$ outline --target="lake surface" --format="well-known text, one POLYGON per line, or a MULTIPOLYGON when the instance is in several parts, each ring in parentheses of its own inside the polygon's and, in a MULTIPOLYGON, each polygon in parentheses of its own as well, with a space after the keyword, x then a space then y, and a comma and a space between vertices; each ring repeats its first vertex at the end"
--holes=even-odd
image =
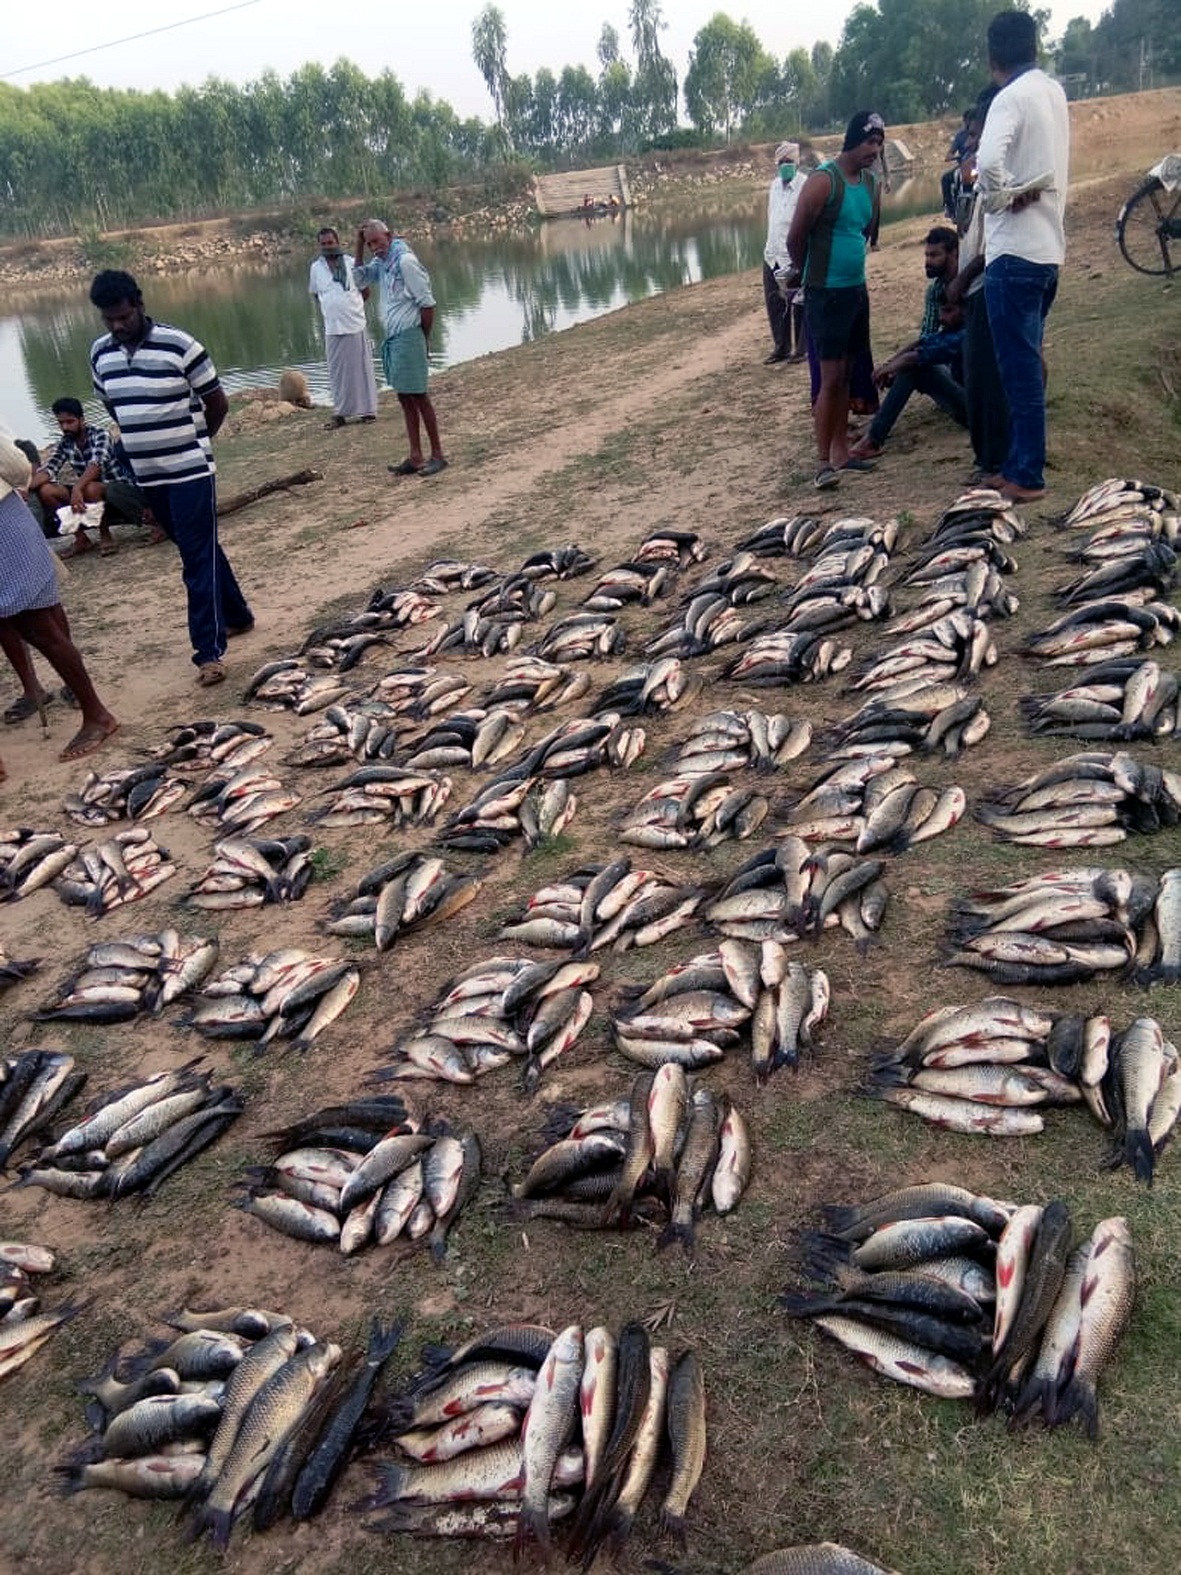
MULTIPOLYGON (((666 290, 752 268, 761 262, 766 210, 760 202, 746 211, 629 212, 612 218, 551 220, 535 231, 480 241, 440 239, 417 246, 439 303, 431 343, 431 367, 438 370, 556 332, 666 290)), ((147 276, 143 281, 147 308, 154 316, 183 326, 208 346, 227 389, 276 384, 284 367, 304 371, 317 404, 330 404, 319 309, 306 292, 309 258, 263 263, 230 262, 176 276, 147 276)), ((90 400, 88 351, 101 325, 81 286, 75 293, 33 298, 21 313, 0 317, 0 424, 41 443, 57 432, 49 407, 63 393, 82 398, 92 416, 101 413, 90 400)), ((887 220, 938 209, 937 184, 909 182, 887 200, 887 220)), ((375 300, 368 305, 371 331, 380 339, 375 300)))

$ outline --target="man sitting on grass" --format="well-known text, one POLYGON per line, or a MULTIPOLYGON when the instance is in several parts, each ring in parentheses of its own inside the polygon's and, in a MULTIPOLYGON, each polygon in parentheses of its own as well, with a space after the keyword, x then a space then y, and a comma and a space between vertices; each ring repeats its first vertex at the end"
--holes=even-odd
POLYGON ((914 392, 924 393, 961 426, 968 424, 959 353, 963 335, 958 330, 958 314, 947 310, 946 291, 957 273, 959 241, 954 229, 938 225, 926 235, 924 261, 928 282, 919 337, 875 370, 874 383, 889 390, 867 432, 851 449, 851 457, 864 460, 878 459, 892 428, 914 392))

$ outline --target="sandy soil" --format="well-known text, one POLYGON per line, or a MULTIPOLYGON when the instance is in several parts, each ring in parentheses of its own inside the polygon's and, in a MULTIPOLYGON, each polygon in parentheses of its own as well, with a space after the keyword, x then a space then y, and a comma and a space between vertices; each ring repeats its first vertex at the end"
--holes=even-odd
MULTIPOLYGON (((817 1065, 757 1103, 744 1067, 726 1067, 719 1079, 751 1113, 760 1157, 752 1194, 731 1221, 707 1231, 694 1267, 654 1257, 646 1243, 512 1230, 496 1214, 497 1176, 532 1144, 545 1100, 624 1088, 627 1069, 606 1051, 602 1010, 616 984, 654 974, 698 947, 699 935, 613 960, 590 1032, 529 1105, 508 1076, 488 1078, 477 1095, 423 1090, 429 1108, 475 1123, 485 1144, 489 1182, 440 1271, 417 1255, 373 1254, 350 1260, 284 1240, 226 1205, 236 1167, 261 1158, 260 1132, 360 1088, 399 1028, 427 1006, 459 962, 496 951, 496 926, 519 896, 611 845, 615 816, 644 793, 688 722, 682 715, 652 725, 646 758, 631 774, 587 780, 569 854, 493 860, 482 897, 439 936, 365 961, 360 997, 304 1061, 209 1048, 209 1060, 247 1091, 249 1108, 237 1128, 146 1205, 100 1210, 22 1190, 4 1195, 0 1234, 43 1240, 62 1252, 61 1292, 95 1294, 95 1305, 4 1390, 8 1429, 0 1454, 14 1503, 0 1565, 30 1575, 62 1568, 128 1575, 212 1567, 202 1554, 182 1551, 169 1515, 106 1496, 46 1499, 49 1465, 84 1429, 70 1382, 176 1302, 279 1304, 328 1335, 354 1337, 372 1308, 412 1312, 405 1371, 418 1340, 512 1316, 619 1321, 673 1301, 672 1345, 696 1342, 707 1360, 716 1442, 694 1518, 694 1554, 726 1568, 784 1539, 846 1532, 892 1564, 906 1542, 913 1571, 1014 1569, 1004 1544, 967 1555, 977 1524, 948 1530, 956 1550, 943 1565, 917 1497, 875 1521, 872 1502, 825 1492, 824 1449, 895 1447, 899 1468, 918 1470, 943 1447, 930 1415, 781 1324, 773 1308, 788 1233, 821 1201, 936 1173, 1003 1196, 1071 1185, 1092 1220, 1114 1183, 1090 1179, 1099 1141, 1089 1129, 988 1151, 892 1120, 848 1096, 858 1063, 875 1041, 903 1030, 948 986, 925 970, 943 903, 972 870, 1013 871, 1022 864, 966 825, 898 867, 884 945, 863 965, 840 938, 822 948, 835 993, 832 1019, 817 1065), (780 1465, 764 1502, 751 1503, 748 1463, 774 1449, 780 1465)), ((258 631, 230 649, 231 682, 210 694, 193 687, 176 558, 126 533, 119 556, 74 564, 63 592, 78 638, 124 731, 92 763, 99 769, 128 762, 188 718, 248 714, 273 728, 276 759, 306 731, 310 720, 241 709, 240 690, 258 664, 296 648, 329 606, 361 607, 375 586, 401 584, 435 555, 465 556, 509 570, 531 551, 576 540, 611 565, 659 525, 699 530, 716 561, 769 516, 816 510, 805 370, 761 365, 768 337, 756 273, 668 294, 554 338, 473 363, 439 379, 434 392, 451 467, 434 481, 386 476, 405 449, 396 403, 386 398, 378 425, 325 434, 320 411, 258 427, 240 415, 218 449, 224 492, 313 465, 325 478, 227 519, 223 540, 255 610, 258 631)), ((1050 328, 1052 494, 1019 554, 1030 621, 1046 613, 1043 582, 1061 576, 1060 544, 1045 523, 1094 480, 1118 471, 1177 485, 1175 304, 1124 266, 1110 238, 1114 215, 1144 161, 1139 152, 1077 194, 1071 210, 1072 260, 1050 328), (1110 321, 1120 324, 1107 368, 1095 348, 1110 321)), ((47 891, 0 911, 0 941, 11 956, 42 955, 43 971, 0 1001, 0 1022, 12 1046, 62 1040, 90 1067, 95 1092, 198 1052, 178 1028, 140 1021, 122 1030, 34 1030, 25 1019, 91 939, 182 921, 174 900, 208 860, 211 837, 176 810, 152 825, 183 873, 145 904, 93 926, 47 891)), ((909 409, 876 473, 847 480, 825 511, 903 520, 905 540, 920 540, 961 486, 969 465, 964 441, 929 405, 909 409)), ((458 1570, 472 1567, 466 1550, 421 1551, 366 1538, 346 1509, 364 1481, 356 1469, 316 1528, 236 1542, 228 1570, 458 1570)), ((344 949, 317 931, 326 906, 399 840, 333 831, 315 836, 339 868, 294 908, 227 916, 218 926, 224 962, 277 943, 344 949)), ((55 761, 74 719, 57 707, 46 740, 33 722, 4 731, 4 823, 63 827, 60 800, 83 773, 55 761)), ((971 760, 933 767, 931 781, 1011 780, 1047 756, 1019 732, 1013 692, 1027 677, 1010 656, 986 683, 995 734, 971 760)), ((894 230, 870 267, 878 351, 909 337, 920 310, 922 223, 894 230)), ((1068 1517, 1102 1468, 1081 1456, 1076 1475, 1049 1487, 1043 1513, 1068 1539, 1054 1573, 1119 1568, 1094 1526, 1071 1530, 1068 1517)), ((770 702, 821 725, 851 708, 836 686, 762 697, 711 684, 721 663, 706 662, 708 704, 770 702)), ((724 848, 705 858, 671 861, 686 874, 719 876, 752 850, 724 848)), ((415 630, 367 660, 357 677, 371 683, 420 641, 415 630)), ((626 616, 634 645, 672 616, 672 603, 626 616)), ((659 1548, 649 1522, 619 1567, 632 1571, 659 1548)), ((443 662, 481 688, 503 663, 443 662)), ((815 750, 775 785, 786 794, 820 769, 815 750)), ((1167 840, 1136 855, 1145 868, 1178 861, 1167 840)), ((1158 1186, 1153 1207, 1176 1209, 1176 1165, 1158 1186)), ((559 613, 573 609, 590 588, 586 580, 560 587, 559 613)), ((283 769, 310 804, 322 775, 283 769)), ((1142 1200, 1120 1181, 1120 1207, 1141 1217, 1142 1200)), ((979 1464, 999 1485, 1008 1467, 991 1456, 979 1464)), ((487 1549, 480 1567, 507 1570, 508 1558, 487 1549)), ((475 782, 459 772, 455 803, 467 801, 475 782)), ((997 632, 1007 650, 1029 621, 997 632)))

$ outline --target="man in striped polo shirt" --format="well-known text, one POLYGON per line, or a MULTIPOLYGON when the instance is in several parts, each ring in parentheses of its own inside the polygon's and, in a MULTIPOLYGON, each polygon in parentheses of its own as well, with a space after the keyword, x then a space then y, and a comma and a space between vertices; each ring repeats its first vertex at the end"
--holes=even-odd
POLYGON ((205 346, 182 329, 154 321, 144 311, 142 295, 134 278, 124 271, 107 270, 94 277, 89 298, 99 310, 107 332, 93 343, 90 356, 94 389, 118 424, 137 485, 143 489, 154 518, 179 549, 188 601, 188 626, 200 685, 207 687, 224 681, 223 659, 227 638, 251 630, 254 619, 218 541, 212 439, 225 419, 229 405, 205 346))

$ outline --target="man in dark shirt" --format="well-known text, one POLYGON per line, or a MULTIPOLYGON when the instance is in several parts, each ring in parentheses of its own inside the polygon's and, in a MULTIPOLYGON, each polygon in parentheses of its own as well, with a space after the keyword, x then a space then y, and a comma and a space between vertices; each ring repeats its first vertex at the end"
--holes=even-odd
POLYGON ((924 312, 918 339, 904 347, 875 371, 875 383, 889 390, 867 432, 850 450, 852 458, 870 460, 878 458, 891 430, 915 390, 926 394, 961 426, 966 425, 966 409, 958 356, 962 334, 947 332, 946 290, 957 274, 959 241, 955 231, 939 225, 927 234, 924 249, 924 267, 929 281, 924 300, 924 312))
MULTIPOLYGON (((37 466, 29 484, 29 494, 40 506, 42 530, 50 536, 59 534, 56 518, 57 509, 68 504, 79 517, 88 504, 102 502, 104 507, 99 529, 100 554, 106 556, 118 551, 110 527, 113 520, 140 523, 145 503, 128 467, 105 429, 86 423, 82 405, 76 398, 65 396, 56 400, 51 408, 62 435, 49 457, 37 466), (68 466, 76 478, 69 485, 61 479, 68 466)), ((92 549, 85 527, 78 525, 73 547, 61 555, 66 558, 92 549)))

